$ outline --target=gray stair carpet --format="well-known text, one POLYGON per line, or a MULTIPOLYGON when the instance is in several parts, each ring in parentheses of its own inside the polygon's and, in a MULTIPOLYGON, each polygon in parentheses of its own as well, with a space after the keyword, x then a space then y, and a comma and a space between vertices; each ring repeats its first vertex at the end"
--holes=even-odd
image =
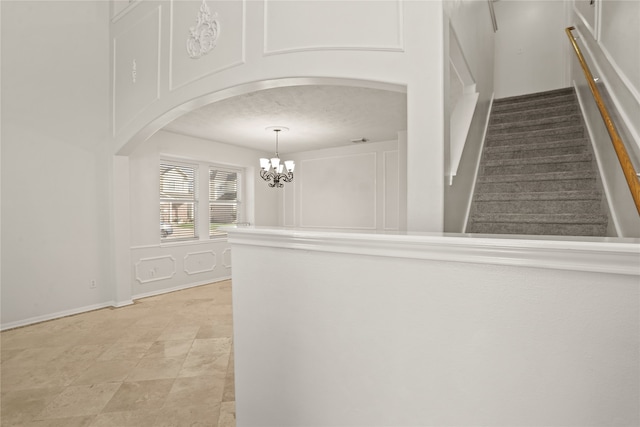
POLYGON ((467 228, 467 233, 584 236, 606 236, 608 220, 607 214, 603 209, 603 196, 598 185, 596 165, 592 156, 587 135, 573 87, 556 90, 495 100, 493 105, 467 228))

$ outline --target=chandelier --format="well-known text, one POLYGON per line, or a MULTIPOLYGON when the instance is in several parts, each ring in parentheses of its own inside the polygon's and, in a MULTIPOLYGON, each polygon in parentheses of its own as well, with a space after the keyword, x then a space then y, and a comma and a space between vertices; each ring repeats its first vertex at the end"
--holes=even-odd
POLYGON ((264 180, 268 182, 269 187, 283 187, 283 182, 292 182, 295 164, 293 160, 281 162, 278 152, 278 137, 280 132, 289 130, 288 128, 280 126, 275 127, 268 127, 266 130, 274 131, 276 135, 276 146, 275 157, 270 159, 264 158, 260 158, 260 166, 261 168, 260 175, 264 180))

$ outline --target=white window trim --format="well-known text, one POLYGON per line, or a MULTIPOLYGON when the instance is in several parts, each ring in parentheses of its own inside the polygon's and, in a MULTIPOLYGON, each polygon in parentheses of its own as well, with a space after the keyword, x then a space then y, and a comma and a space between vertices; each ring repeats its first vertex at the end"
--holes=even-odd
POLYGON ((164 247, 174 245, 189 244, 198 242, 202 243, 211 242, 227 242, 227 234, 210 237, 209 226, 209 173, 210 169, 215 168, 227 171, 232 171, 238 173, 238 205, 239 209, 237 221, 240 224, 245 224, 250 213, 247 210, 249 206, 245 198, 247 181, 249 172, 247 168, 241 165, 218 163, 205 160, 199 160, 188 157, 181 157, 168 154, 160 154, 159 158, 158 169, 160 163, 165 163, 193 167, 195 168, 195 187, 196 197, 195 214, 196 228, 195 233, 196 237, 177 239, 178 238, 170 239, 160 238, 160 244, 164 247))

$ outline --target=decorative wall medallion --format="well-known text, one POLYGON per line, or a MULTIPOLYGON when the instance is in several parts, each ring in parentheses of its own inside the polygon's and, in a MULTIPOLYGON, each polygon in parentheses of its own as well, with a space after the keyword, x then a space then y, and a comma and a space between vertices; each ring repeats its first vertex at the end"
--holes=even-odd
POLYGON ((208 53, 215 48, 220 31, 220 26, 217 20, 217 13, 211 14, 210 10, 205 0, 203 1, 199 11, 195 27, 190 27, 190 34, 187 40, 186 47, 190 58, 197 59, 208 53))
POLYGON ((137 73, 137 66, 135 58, 132 63, 132 83, 136 83, 137 73))

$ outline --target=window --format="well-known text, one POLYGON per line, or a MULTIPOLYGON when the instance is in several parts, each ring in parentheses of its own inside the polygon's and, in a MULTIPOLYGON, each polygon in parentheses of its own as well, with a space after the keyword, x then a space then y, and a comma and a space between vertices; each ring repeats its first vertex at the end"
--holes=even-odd
POLYGON ((160 167, 160 236, 164 240, 197 238, 196 225, 197 200, 196 183, 196 175, 197 167, 193 165, 161 162, 160 167))
POLYGON ((239 182, 240 170, 224 169, 217 167, 211 167, 209 171, 209 233, 210 237, 225 237, 227 234, 219 230, 219 227, 227 225, 233 225, 238 223, 240 201, 239 194, 239 182))

